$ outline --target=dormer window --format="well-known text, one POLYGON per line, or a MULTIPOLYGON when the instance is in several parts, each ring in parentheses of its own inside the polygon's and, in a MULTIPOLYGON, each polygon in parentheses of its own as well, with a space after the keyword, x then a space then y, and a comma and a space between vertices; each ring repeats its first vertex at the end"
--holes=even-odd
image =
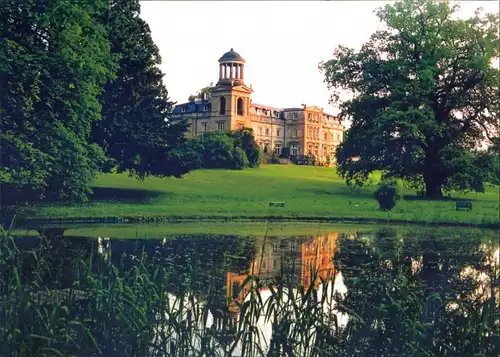
POLYGON ((180 112, 183 113, 187 110, 186 109, 185 107, 180 107, 180 112))
POLYGON ((207 104, 205 104, 203 108, 204 113, 205 112, 209 111, 209 105, 207 104))

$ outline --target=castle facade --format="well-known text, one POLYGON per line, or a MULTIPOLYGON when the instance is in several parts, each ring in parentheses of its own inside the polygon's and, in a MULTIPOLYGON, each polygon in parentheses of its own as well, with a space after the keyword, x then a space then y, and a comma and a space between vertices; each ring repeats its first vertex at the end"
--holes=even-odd
POLYGON ((343 139, 344 128, 339 119, 325 112, 320 107, 303 104, 293 108, 281 108, 253 103, 251 99, 252 89, 244 83, 244 72, 245 60, 232 49, 219 59, 219 79, 215 86, 211 88, 211 99, 204 95, 201 99, 177 105, 174 109, 171 120, 186 120, 189 126, 187 135, 191 137, 207 132, 228 131, 240 128, 252 128, 257 142, 265 153, 275 152, 279 155, 286 146, 290 151, 290 155, 299 157, 311 154, 317 156, 319 160, 324 160, 328 157, 333 159, 336 148, 343 139))

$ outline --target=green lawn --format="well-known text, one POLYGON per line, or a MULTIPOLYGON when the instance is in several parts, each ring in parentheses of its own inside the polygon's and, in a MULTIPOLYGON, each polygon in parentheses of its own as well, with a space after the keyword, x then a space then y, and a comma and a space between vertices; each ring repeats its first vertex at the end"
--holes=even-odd
POLYGON ((329 217, 333 218, 346 217, 429 221, 434 222, 464 222, 476 224, 483 223, 499 223, 499 188, 488 186, 485 194, 452 194, 452 200, 432 201, 417 199, 413 192, 403 190, 403 194, 412 196, 399 202, 392 212, 379 211, 377 202, 373 198, 374 186, 358 189, 351 189, 337 176, 334 168, 286 165, 264 165, 260 168, 240 171, 226 170, 199 170, 186 175, 183 179, 167 178, 149 178, 144 181, 133 179, 124 174, 112 174, 100 175, 95 182, 94 195, 88 203, 76 205, 44 205, 36 208, 36 218, 64 217, 155 216, 187 218, 200 216, 239 217, 265 217, 269 216, 296 217, 329 217), (473 210, 469 212, 464 211, 456 212, 454 199, 467 199, 472 201, 473 210), (285 201, 286 207, 269 207, 269 201, 285 201))

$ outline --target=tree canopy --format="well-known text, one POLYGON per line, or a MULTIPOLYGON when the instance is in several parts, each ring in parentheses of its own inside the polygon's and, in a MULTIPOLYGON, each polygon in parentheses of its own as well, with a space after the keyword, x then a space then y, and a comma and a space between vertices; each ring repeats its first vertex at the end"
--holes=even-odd
POLYGON ((336 48, 332 59, 320 64, 327 85, 333 91, 332 102, 338 102, 342 91, 352 93, 352 98, 340 104, 342 120, 350 120, 352 124, 336 153, 339 172, 349 183, 362 184, 368 180, 371 172, 382 169, 384 178, 402 178, 414 188, 425 189, 426 197, 441 197, 443 190, 469 190, 482 191, 489 172, 479 162, 478 148, 484 143, 498 138, 499 96, 499 69, 491 64, 498 61, 500 45, 498 30, 499 14, 483 14, 478 10, 474 17, 466 20, 455 18, 457 6, 431 0, 403 0, 378 9, 377 16, 386 27, 375 32, 359 51, 343 46, 336 48))
POLYGON ((150 175, 179 177, 191 169, 181 148, 185 141, 184 135, 187 125, 182 122, 171 123, 168 118, 173 106, 163 82, 163 75, 158 67, 161 61, 158 49, 152 40, 149 26, 139 17, 140 9, 139 0, 104 0, 75 2, 60 0, 7 0, 0 7, 0 156, 0 190, 3 204, 16 204, 45 199, 63 201, 87 199, 97 172, 104 167, 117 167, 119 172, 125 171, 140 178, 150 175))
POLYGON ((103 155, 102 150, 89 140, 91 123, 100 118, 100 107, 97 97, 111 72, 112 63, 105 25, 98 21, 106 5, 106 1, 82 2, 75 3, 59 0, 27 0, 19 1, 9 0, 0 7, 0 107, 0 186, 3 204, 10 201, 22 202, 43 198, 67 200, 85 199, 103 155))
POLYGON ((211 93, 212 85, 204 87, 203 88, 199 90, 196 94, 193 94, 189 96, 188 100, 192 102, 196 100, 198 100, 202 98, 202 94, 205 94, 209 100, 210 99, 212 98, 211 93))
POLYGON ((128 172, 143 179, 146 175, 167 176, 180 176, 188 171, 178 156, 178 149, 183 143, 187 125, 182 122, 173 123, 168 121, 168 115, 172 111, 174 103, 169 100, 167 90, 163 82, 163 74, 159 68, 161 61, 159 51, 152 39, 149 26, 140 16, 140 5, 138 0, 111 0, 109 9, 103 18, 107 26, 111 51, 117 61, 116 76, 108 81, 100 98, 102 106, 102 120, 94 122, 92 139, 104 149, 109 158, 115 162, 119 172, 128 172))

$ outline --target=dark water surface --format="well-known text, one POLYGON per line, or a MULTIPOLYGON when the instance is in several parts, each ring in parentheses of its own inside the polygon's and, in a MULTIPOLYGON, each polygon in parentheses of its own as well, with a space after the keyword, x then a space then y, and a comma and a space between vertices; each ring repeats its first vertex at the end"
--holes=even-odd
POLYGON ((101 237, 56 236, 61 232, 47 232, 48 240, 26 237, 4 242, 1 249, 1 312, 6 322, 0 332, 0 356, 49 355, 57 350, 68 356, 427 356, 497 356, 500 338, 499 245, 496 231, 463 230, 416 227, 403 229, 374 227, 360 232, 341 233, 335 232, 298 236, 186 235, 178 234, 159 239, 121 239, 101 237))

